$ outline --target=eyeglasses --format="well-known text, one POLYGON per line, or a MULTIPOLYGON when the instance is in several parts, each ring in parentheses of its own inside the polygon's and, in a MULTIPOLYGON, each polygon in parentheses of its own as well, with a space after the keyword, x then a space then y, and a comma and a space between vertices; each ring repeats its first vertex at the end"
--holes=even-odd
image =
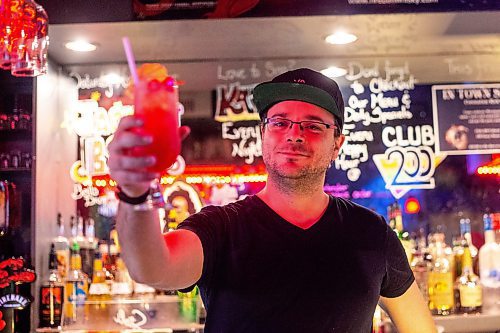
POLYGON ((317 121, 293 121, 289 119, 276 117, 277 118, 265 118, 263 123, 268 127, 269 131, 276 133, 284 133, 291 129, 294 124, 298 124, 301 131, 305 133, 312 134, 321 134, 325 132, 329 129, 335 129, 335 136, 338 132, 338 127, 333 124, 328 124, 323 122, 317 121))

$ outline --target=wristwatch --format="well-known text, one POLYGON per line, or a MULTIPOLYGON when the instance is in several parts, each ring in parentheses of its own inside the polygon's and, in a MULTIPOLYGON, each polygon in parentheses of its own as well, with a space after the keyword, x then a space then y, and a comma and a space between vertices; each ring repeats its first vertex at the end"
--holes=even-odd
POLYGON ((131 197, 125 194, 122 190, 120 186, 117 186, 116 197, 121 201, 131 205, 138 205, 144 203, 147 199, 150 193, 149 189, 143 194, 137 197, 131 197))

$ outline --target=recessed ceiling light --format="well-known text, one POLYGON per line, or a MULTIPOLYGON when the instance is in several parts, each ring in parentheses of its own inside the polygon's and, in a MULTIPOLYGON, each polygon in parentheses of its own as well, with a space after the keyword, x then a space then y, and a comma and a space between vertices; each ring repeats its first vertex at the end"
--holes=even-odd
POLYGON ((335 78, 343 76, 347 73, 347 70, 343 68, 334 66, 332 66, 322 70, 321 71, 322 74, 331 78, 335 78))
POLYGON ((339 31, 332 34, 328 35, 325 39, 326 42, 330 44, 342 45, 351 43, 357 40, 357 36, 353 34, 348 33, 341 31, 339 31))
POLYGON ((97 48, 97 44, 95 44, 82 40, 78 40, 74 41, 66 42, 65 47, 68 49, 78 52, 88 52, 95 51, 97 48))

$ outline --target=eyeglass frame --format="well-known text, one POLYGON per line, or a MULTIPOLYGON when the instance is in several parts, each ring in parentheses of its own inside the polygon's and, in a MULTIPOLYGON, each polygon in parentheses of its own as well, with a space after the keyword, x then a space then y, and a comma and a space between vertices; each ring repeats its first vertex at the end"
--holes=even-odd
MULTIPOLYGON (((333 127, 334 132, 334 136, 338 136, 342 133, 339 127, 336 122, 333 124, 326 123, 321 121, 313 120, 293 121, 287 118, 281 117, 266 117, 260 122, 264 126, 268 124, 270 120, 275 120, 273 119, 282 120, 290 123, 290 126, 286 129, 289 130, 293 127, 294 123, 295 124, 299 125, 299 129, 304 133, 305 129, 302 123, 314 123, 318 124, 325 125, 326 129, 330 129, 333 127)), ((324 132, 323 131, 319 133, 316 134, 320 134, 324 132)))

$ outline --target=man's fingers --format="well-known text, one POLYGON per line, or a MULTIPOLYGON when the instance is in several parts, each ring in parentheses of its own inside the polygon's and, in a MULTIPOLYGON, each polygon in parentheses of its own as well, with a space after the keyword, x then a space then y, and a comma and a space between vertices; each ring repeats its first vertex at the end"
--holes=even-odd
POLYGON ((118 155, 116 154, 109 157, 108 164, 109 168, 113 170, 121 170, 144 169, 153 166, 156 162, 156 158, 153 156, 145 156, 137 157, 122 155, 118 155))
POLYGON ((108 146, 108 150, 111 152, 121 152, 125 148, 129 148, 151 144, 153 140, 152 136, 148 135, 141 135, 136 132, 126 131, 115 132, 113 139, 108 146))
POLYGON ((130 129, 135 127, 139 127, 143 125, 143 121, 142 119, 138 117, 133 115, 128 115, 130 116, 125 116, 120 119, 118 127, 121 130, 130 130, 130 129))

